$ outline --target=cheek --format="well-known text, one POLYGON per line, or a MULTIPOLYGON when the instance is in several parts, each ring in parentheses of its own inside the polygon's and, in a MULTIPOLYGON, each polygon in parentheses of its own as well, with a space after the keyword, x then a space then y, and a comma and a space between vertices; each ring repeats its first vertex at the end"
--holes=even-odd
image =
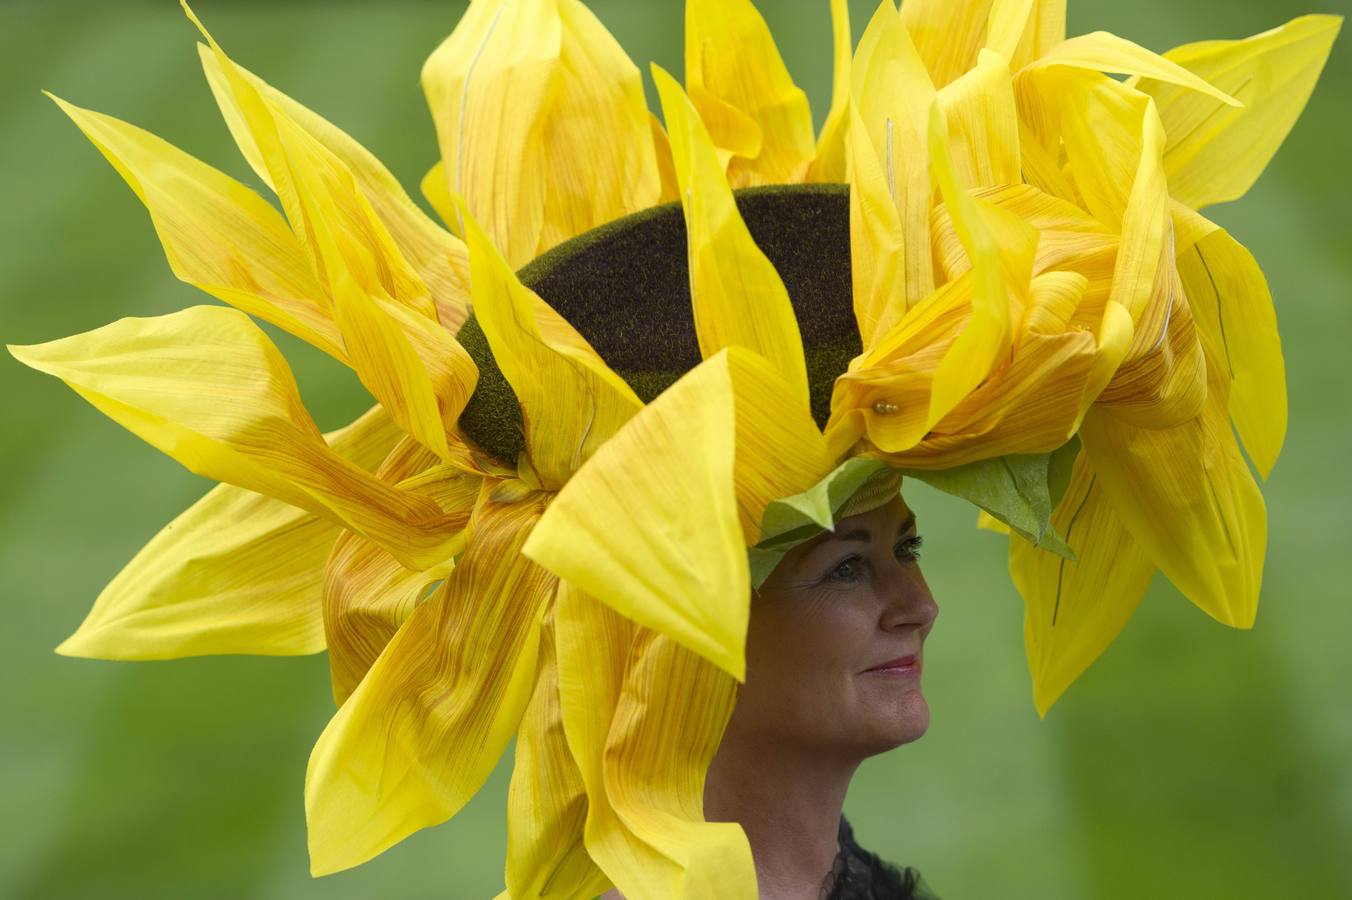
POLYGON ((827 737, 851 719, 859 701, 854 674, 866 664, 867 637, 876 626, 845 604, 818 603, 753 615, 748 638, 748 677, 738 702, 739 714, 748 724, 786 736, 793 735, 803 739, 827 737))

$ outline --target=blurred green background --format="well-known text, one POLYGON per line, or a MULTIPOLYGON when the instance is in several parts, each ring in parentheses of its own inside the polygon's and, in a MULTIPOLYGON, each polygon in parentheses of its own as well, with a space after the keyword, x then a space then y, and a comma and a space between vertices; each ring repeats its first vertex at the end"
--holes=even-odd
MULTIPOLYGON (((1271 535, 1259 621, 1252 632, 1224 629, 1188 603, 1161 576, 1121 638, 1040 722, 1022 650, 1022 606, 1006 575, 1003 539, 973 530, 971 509, 918 487, 909 492, 927 539, 924 567, 944 613, 929 643, 926 682, 934 723, 924 740, 865 764, 846 803, 864 846, 919 869, 942 898, 1352 898, 1352 563, 1347 465, 1352 439, 1352 303, 1349 229, 1352 63, 1345 34, 1305 115, 1265 176, 1244 201, 1208 212, 1251 248, 1270 278, 1285 344, 1292 409, 1285 453, 1266 487, 1271 535)), ((24 369, 6 355, 0 361, 4 438, 0 448, 0 684, 0 897, 276 898, 489 897, 501 888, 508 761, 460 817, 417 835, 358 870, 316 881, 308 876, 301 791, 308 750, 332 710, 325 659, 222 658, 134 664, 61 659, 51 649, 78 625, 103 583, 159 528, 209 486, 95 413, 58 382, 24 369)), ((198 68, 194 31, 173 2, 0 2, 0 338, 18 344, 52 339, 129 315, 156 315, 210 300, 172 278, 143 208, 104 161, 39 89, 143 125, 250 183, 257 183, 231 144, 198 68)), ((196 8, 234 57, 357 136, 412 187, 434 159, 434 138, 416 78, 424 57, 458 20, 463 2, 232 2, 201 0, 196 8)), ((1200 38, 1248 36, 1304 12, 1340 10, 1332 0, 1081 0, 1070 5, 1070 33, 1106 28, 1157 50, 1200 38)), ((793 74, 808 92, 820 124, 830 93, 830 24, 825 0, 760 1, 793 74)), ((680 0, 592 0, 591 5, 636 61, 682 71, 680 0)), ((346 422, 368 404, 351 374, 296 341, 282 338, 315 419, 326 429, 346 422)), ((851 3, 856 38, 875 4, 851 3)))

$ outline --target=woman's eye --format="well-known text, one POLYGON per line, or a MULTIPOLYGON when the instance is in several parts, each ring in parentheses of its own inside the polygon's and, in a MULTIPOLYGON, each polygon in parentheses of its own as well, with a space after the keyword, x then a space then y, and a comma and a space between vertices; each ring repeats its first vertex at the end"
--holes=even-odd
POLYGON ((896 544, 896 553, 898 558, 909 561, 919 560, 920 556, 919 551, 923 543, 923 539, 920 534, 896 544))
POLYGON ((851 557, 840 563, 829 575, 829 580, 841 582, 848 582, 858 579, 861 562, 857 557, 851 557))

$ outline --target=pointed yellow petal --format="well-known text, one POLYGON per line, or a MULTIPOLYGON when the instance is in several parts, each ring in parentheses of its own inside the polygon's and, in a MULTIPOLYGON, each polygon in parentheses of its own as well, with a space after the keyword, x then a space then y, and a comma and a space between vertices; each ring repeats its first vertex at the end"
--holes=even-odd
POLYGON ((1211 98, 1225 105, 1236 107, 1243 106, 1239 100, 1185 68, 1132 42, 1110 33, 1100 31, 1071 38, 1058 44, 1030 65, 1029 70, 1065 67, 1096 72, 1144 77, 1179 86, 1211 98))
POLYGON ((806 405, 808 398, 806 366, 800 333, 790 298, 774 266, 755 243, 737 209, 733 194, 718 164, 710 138, 691 103, 668 73, 654 65, 653 72, 671 139, 675 168, 680 186, 687 228, 690 266, 690 285, 696 330, 702 356, 707 359, 727 346, 743 346, 756 352, 772 362, 806 405))
POLYGON ((1080 432, 1084 448, 1106 498, 1132 537, 1184 595, 1218 621, 1240 628, 1251 628, 1255 618, 1266 545, 1266 516, 1263 498, 1238 448, 1225 406, 1223 385, 1212 371, 1209 397, 1200 415, 1180 425, 1158 429, 1138 428, 1097 407, 1086 415, 1080 432))
POLYGON ((873 349, 879 337, 892 329, 908 310, 907 286, 933 282, 932 257, 926 245, 924 254, 907 254, 908 246, 923 242, 905 228, 889 187, 888 178, 869 139, 867 128, 856 107, 848 107, 849 120, 848 143, 848 178, 850 186, 851 269, 853 308, 864 351, 873 349), (917 278, 905 270, 912 256, 925 272, 917 278))
POLYGON ((992 0, 906 0, 901 5, 902 18, 913 39, 936 87, 941 88, 960 76, 975 63, 978 52, 985 40, 987 22, 990 15, 992 0))
POLYGON ((508 803, 507 895, 514 900, 537 900, 556 897, 594 897, 612 886, 588 853, 583 839, 588 806, 582 774, 568 745, 563 724, 553 607, 552 602, 542 624, 536 685, 518 729, 508 803))
POLYGON ((345 362, 345 354, 324 290, 312 273, 305 250, 273 207, 250 189, 145 131, 118 120, 53 98, 116 168, 149 211, 171 268, 178 278, 291 333, 345 362))
POLYGON ((677 177, 670 142, 665 129, 655 114, 650 113, 649 117, 660 177, 661 191, 656 203, 661 204, 677 201, 680 197, 679 181, 677 177))
POLYGON ((470 213, 463 199, 456 197, 457 206, 465 224, 465 235, 470 254, 474 311, 498 365, 521 405, 526 425, 526 450, 533 468, 548 489, 557 489, 643 405, 630 387, 608 367, 580 335, 520 281, 470 213))
POLYGON ((975 67, 940 90, 936 97, 947 121, 949 150, 953 164, 962 183, 974 188, 1017 183, 1021 181, 1017 114, 1010 71, 1007 62, 996 53, 983 49, 975 67))
POLYGON ((203 306, 156 318, 127 318, 93 331, 44 344, 8 349, 21 362, 62 379, 99 410, 198 474, 271 496, 372 538, 413 567, 424 568, 445 559, 448 522, 432 498, 382 482, 329 448, 300 401, 294 378, 279 351, 245 314, 227 308, 203 306))
POLYGON ((895 7, 887 0, 878 7, 862 36, 851 69, 851 106, 848 136, 848 174, 851 185, 851 246, 854 310, 865 350, 872 347, 901 317, 934 290, 934 275, 928 232, 932 190, 928 161, 927 126, 935 90, 895 7))
POLYGON ((752 900, 758 896, 755 871, 745 833, 736 823, 709 823, 703 819, 703 788, 708 767, 719 745, 737 695, 734 679, 666 637, 641 629, 576 588, 561 581, 557 605, 559 691, 565 732, 585 785, 589 802, 585 830, 586 851, 626 897, 721 898, 752 900))
MULTIPOLYGON (((468 285, 468 261, 464 245, 427 217, 383 164, 361 144, 322 117, 236 64, 233 69, 274 109, 300 127, 346 167, 403 256, 432 293, 440 323, 454 333, 467 315, 468 285)), ((271 187, 273 181, 215 52, 206 45, 198 45, 201 62, 218 105, 241 151, 260 179, 271 187)))
POLYGON ((1178 270, 1207 353, 1207 365, 1221 367, 1221 376, 1228 384, 1228 409, 1245 449, 1263 478, 1267 478, 1281 450, 1287 424, 1287 403, 1285 370, 1274 307, 1266 279, 1251 253, 1224 230, 1217 228, 1178 258, 1178 270))
MULTIPOLYGON (((158 533, 102 591, 82 626, 57 649, 64 655, 105 659, 165 659, 199 655, 235 653, 285 655, 314 653, 325 647, 320 611, 324 561, 339 533, 339 527, 310 513, 238 487, 220 484, 158 533)), ((377 406, 350 426, 325 436, 332 449, 364 468, 372 470, 397 439, 400 432, 377 406)))
MULTIPOLYGON (((690 97, 709 130, 714 146, 739 154, 727 164, 727 179, 734 187, 802 182, 815 155, 815 140, 807 95, 794 84, 763 18, 749 0, 688 0, 685 7, 685 74, 690 97), (745 123, 728 133, 719 125, 732 121, 722 107, 736 111, 760 133, 759 147, 754 156, 746 157, 745 123)), ((678 142, 664 98, 664 113, 674 144, 678 142)))
POLYGON ((740 679, 744 674, 744 646, 750 586, 746 547, 757 540, 762 513, 770 500, 807 489, 830 470, 825 443, 804 405, 764 360, 741 348, 730 348, 695 367, 640 412, 565 485, 524 548, 528 556, 635 621, 669 635, 740 679))
POLYGON ((1229 108, 1204 95, 1193 94, 1166 83, 1144 80, 1139 87, 1156 98, 1169 140, 1164 156, 1171 192, 1180 201, 1195 208, 1241 198, 1265 168, 1304 109, 1323 68, 1342 23, 1341 16, 1311 15, 1297 18, 1281 26, 1243 40, 1202 42, 1180 46, 1166 53, 1165 58, 1243 101, 1244 108, 1229 108))
POLYGON ((831 0, 834 57, 832 102, 817 141, 816 154, 804 180, 810 182, 843 182, 847 180, 847 162, 846 153, 851 85, 851 69, 853 46, 847 0, 831 0))
POLYGON ((541 619, 556 579, 519 555, 519 548, 544 507, 544 494, 535 494, 516 502, 495 502, 488 484, 471 526, 471 543, 441 589, 414 610, 356 689, 326 727, 312 753, 306 779, 306 803, 312 871, 316 876, 339 871, 366 861, 416 831, 449 819, 471 798, 487 778, 517 726, 534 686, 541 619))
POLYGON ((1035 705, 1042 718, 1053 704, 1118 635, 1139 604, 1155 572, 1155 566, 1118 519, 1084 453, 1079 454, 1068 487, 1053 515, 1052 523, 1077 556, 1074 562, 1037 548, 1024 539, 1011 538, 1009 564, 1012 577, 1025 602, 1024 635, 1035 705))

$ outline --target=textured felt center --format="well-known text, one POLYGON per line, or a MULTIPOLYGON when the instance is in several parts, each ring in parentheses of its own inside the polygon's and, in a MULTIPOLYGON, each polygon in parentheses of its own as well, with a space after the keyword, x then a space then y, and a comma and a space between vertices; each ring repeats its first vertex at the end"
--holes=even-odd
MULTIPOLYGON (((642 210, 560 244, 521 269, 518 277, 570 323, 646 403, 701 361, 691 310, 685 221, 679 202, 642 210)), ((820 427, 826 425, 833 382, 863 349, 852 309, 848 185, 812 184, 752 188, 735 191, 737 206, 754 240, 776 268, 790 296, 804 344, 813 416, 820 427)), ((523 422, 517 399, 495 363, 487 342, 472 312, 457 336, 480 368, 479 382, 458 422, 467 437, 498 460, 514 465, 524 447, 523 422)))

